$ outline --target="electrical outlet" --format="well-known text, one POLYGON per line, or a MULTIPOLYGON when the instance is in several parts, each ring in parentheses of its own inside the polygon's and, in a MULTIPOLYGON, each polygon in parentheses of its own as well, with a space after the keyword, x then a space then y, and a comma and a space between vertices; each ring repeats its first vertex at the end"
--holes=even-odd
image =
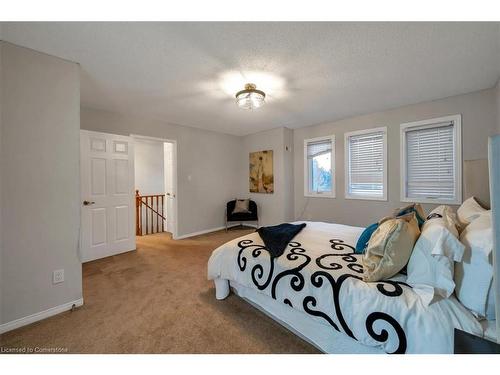
POLYGON ((57 270, 53 271, 53 284, 55 284, 62 283, 64 280, 64 269, 59 269, 61 270, 57 270))

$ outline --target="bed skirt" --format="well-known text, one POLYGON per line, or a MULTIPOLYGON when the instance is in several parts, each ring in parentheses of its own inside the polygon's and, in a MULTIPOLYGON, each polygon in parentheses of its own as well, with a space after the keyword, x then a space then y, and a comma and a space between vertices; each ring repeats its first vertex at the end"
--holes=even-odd
POLYGON ((242 298, 277 322, 321 351, 330 354, 386 354, 381 348, 366 346, 341 333, 334 330, 329 325, 323 324, 300 311, 294 309, 284 304, 279 304, 277 301, 266 295, 232 281, 221 279, 215 279, 216 298, 220 300, 226 298, 229 294, 231 289, 237 295, 242 298))

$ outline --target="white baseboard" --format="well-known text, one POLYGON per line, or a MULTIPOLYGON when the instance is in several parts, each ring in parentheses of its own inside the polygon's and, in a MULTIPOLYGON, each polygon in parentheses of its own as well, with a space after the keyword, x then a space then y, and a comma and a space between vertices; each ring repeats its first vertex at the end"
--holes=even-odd
POLYGON ((32 323, 36 322, 69 310, 75 305, 75 307, 79 307, 83 305, 83 298, 57 306, 51 308, 34 314, 5 323, 0 325, 0 334, 13 330, 32 323))
MULTIPOLYGON (((173 238, 174 240, 178 240, 196 236, 209 233, 226 229, 225 225, 220 227, 218 227, 205 230, 186 234, 173 238)), ((257 228, 257 226, 253 224, 243 224, 246 226, 257 228)), ((235 224, 233 225, 229 225, 228 228, 231 228, 239 226, 239 224, 235 224)))
POLYGON ((174 240, 178 240, 187 238, 195 236, 200 235, 225 229, 225 227, 215 227, 217 228, 213 228, 201 231, 195 232, 190 233, 178 236, 174 238, 174 240))

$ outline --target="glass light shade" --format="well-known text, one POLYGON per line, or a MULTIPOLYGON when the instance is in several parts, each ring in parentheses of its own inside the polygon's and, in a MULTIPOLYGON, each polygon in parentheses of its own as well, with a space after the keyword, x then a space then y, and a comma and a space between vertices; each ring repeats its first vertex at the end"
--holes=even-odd
POLYGON ((261 107, 265 102, 265 94, 262 90, 257 90, 255 85, 251 84, 247 84, 244 89, 236 94, 236 102, 239 107, 243 109, 253 109, 261 107))

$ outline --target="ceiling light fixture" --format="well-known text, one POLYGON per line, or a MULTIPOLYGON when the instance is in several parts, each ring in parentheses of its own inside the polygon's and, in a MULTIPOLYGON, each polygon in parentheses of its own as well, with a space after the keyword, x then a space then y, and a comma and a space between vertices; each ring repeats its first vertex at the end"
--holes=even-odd
POLYGON ((243 109, 253 109, 261 107, 265 102, 265 94, 263 91, 256 89, 256 85, 251 83, 247 83, 244 90, 242 90, 236 93, 236 102, 239 107, 243 109))

